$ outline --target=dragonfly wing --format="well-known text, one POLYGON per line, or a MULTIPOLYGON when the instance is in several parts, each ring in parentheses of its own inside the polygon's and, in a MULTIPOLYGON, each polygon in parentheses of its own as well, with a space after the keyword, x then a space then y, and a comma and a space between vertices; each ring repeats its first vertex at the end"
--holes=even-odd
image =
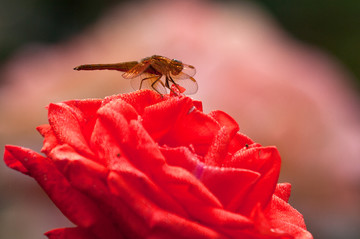
POLYGON ((185 64, 183 64, 183 68, 181 72, 187 75, 188 76, 192 77, 193 76, 196 74, 196 70, 194 66, 185 64))
POLYGON ((143 73, 143 74, 131 79, 131 84, 134 90, 147 89, 155 90, 156 91, 161 94, 167 94, 167 91, 165 87, 164 83, 161 78, 163 78, 161 76, 147 73, 143 73))
MULTIPOLYGON (((185 88, 186 89, 184 93, 188 95, 196 93, 198 89, 198 85, 195 79, 192 77, 182 72, 181 72, 177 75, 171 75, 171 77, 174 81, 177 84, 185 88)), ((173 83, 173 82, 169 82, 171 86, 173 83)))
POLYGON ((135 90, 146 89, 150 89, 151 87, 151 86, 149 87, 147 83, 144 81, 146 81, 152 77, 156 76, 148 73, 144 73, 132 78, 131 78, 130 82, 133 89, 135 90))
POLYGON ((131 79, 136 77, 140 75, 150 66, 151 62, 152 61, 141 61, 129 70, 126 72, 122 74, 123 78, 127 79, 131 79))
POLYGON ((162 79, 163 77, 159 78, 161 79, 157 78, 153 78, 151 82, 152 88, 150 89, 152 89, 163 95, 163 94, 167 94, 168 92, 162 79))

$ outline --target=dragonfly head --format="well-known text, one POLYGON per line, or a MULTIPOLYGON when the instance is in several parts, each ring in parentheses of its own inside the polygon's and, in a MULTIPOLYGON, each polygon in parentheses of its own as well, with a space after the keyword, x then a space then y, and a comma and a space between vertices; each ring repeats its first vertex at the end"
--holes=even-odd
POLYGON ((170 66, 171 72, 173 75, 177 75, 182 71, 184 67, 182 62, 178 60, 174 59, 172 59, 170 63, 170 66))

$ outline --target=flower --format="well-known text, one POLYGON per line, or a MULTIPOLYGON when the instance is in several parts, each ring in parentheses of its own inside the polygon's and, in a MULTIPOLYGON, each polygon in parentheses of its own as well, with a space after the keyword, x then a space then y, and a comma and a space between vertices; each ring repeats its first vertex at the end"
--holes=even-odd
POLYGON ((49 238, 73 238, 102 239, 135 238, 313 238, 306 229, 302 215, 287 203, 290 195, 290 183, 277 184, 281 160, 276 147, 263 147, 239 132, 239 127, 233 118, 221 111, 214 111, 208 114, 202 113, 202 103, 180 94, 173 94, 162 97, 153 91, 145 90, 131 93, 111 96, 104 99, 73 100, 49 105, 48 110, 49 125, 40 125, 37 129, 44 138, 43 151, 45 157, 29 149, 16 146, 6 146, 4 160, 8 166, 34 178, 66 217, 74 223, 77 227, 56 229, 46 233, 49 238))

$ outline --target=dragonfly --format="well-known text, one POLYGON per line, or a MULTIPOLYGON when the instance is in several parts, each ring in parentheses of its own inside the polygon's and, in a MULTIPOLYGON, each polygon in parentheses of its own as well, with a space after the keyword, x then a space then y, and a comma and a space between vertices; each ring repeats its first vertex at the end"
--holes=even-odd
POLYGON ((178 60, 158 55, 154 55, 149 57, 144 58, 139 61, 134 61, 106 64, 86 64, 75 67, 74 70, 115 70, 123 72, 122 77, 126 79, 130 79, 131 84, 134 90, 143 89, 153 89, 162 96, 168 93, 168 89, 174 93, 171 87, 174 85, 181 92, 180 86, 185 89, 185 94, 193 94, 197 92, 198 88, 197 82, 193 77, 197 71, 194 66, 185 64, 178 60))

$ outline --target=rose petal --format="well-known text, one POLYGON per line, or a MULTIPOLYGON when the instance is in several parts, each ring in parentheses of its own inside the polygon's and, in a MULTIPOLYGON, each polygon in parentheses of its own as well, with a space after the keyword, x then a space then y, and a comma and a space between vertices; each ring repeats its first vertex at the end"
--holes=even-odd
POLYGON ((289 198, 290 198, 291 190, 291 184, 289 183, 278 183, 276 186, 276 188, 274 194, 275 195, 280 198, 286 202, 288 202, 289 198))
MULTIPOLYGON (((85 157, 81 155, 77 152, 70 146, 66 144, 62 144, 64 145, 59 145, 53 149, 49 155, 50 158, 52 159, 56 166, 59 171, 64 174, 69 166, 74 162, 80 161, 89 166, 95 165, 99 164, 97 162, 85 157)), ((103 174, 107 174, 108 170, 104 167, 103 166, 104 170, 103 174)))
MULTIPOLYGON (((193 105, 191 99, 187 97, 172 97, 165 101, 145 107, 144 111, 142 115, 143 120, 142 123, 144 127, 155 142, 163 141, 160 139, 166 134, 186 115, 188 111, 193 105)), ((168 143, 167 141, 164 142, 168 143)))
POLYGON ((92 233, 87 230, 86 230, 82 228, 76 227, 74 228, 63 228, 55 229, 45 233, 46 236, 50 239, 99 239, 92 234, 92 233))
MULTIPOLYGON (((78 189, 98 203, 100 208, 109 218, 113 223, 117 225, 117 229, 125 236, 128 238, 143 237, 148 233, 148 230, 142 219, 142 215, 133 212, 129 206, 123 202, 123 199, 120 199, 114 196, 107 185, 107 181, 109 170, 103 166, 94 162, 88 162, 80 160, 69 160, 66 169, 65 173, 68 179, 74 187, 78 189)), ((131 190, 137 190, 132 188, 131 188, 131 190)), ((128 195, 124 195, 125 198, 128 195)))
POLYGON ((256 172, 250 170, 242 169, 224 168, 214 167, 205 167, 202 175, 200 179, 213 194, 221 201, 225 208, 227 208, 231 205, 230 209, 235 205, 237 200, 239 206, 246 196, 250 189, 259 178, 260 174, 256 172))
POLYGON ((286 223, 287 226, 290 226, 287 224, 293 224, 293 225, 302 229, 306 230, 306 228, 304 220, 302 215, 288 203, 280 198, 274 195, 273 195, 269 210, 267 211, 266 215, 271 221, 272 226, 275 228, 280 228, 281 224, 286 223))
POLYGON ((237 132, 234 136, 230 142, 229 146, 228 147, 228 152, 230 155, 235 153, 237 151, 242 148, 246 148, 250 145, 254 144, 254 143, 250 138, 245 135, 241 134, 242 133, 237 132))
POLYGON ((161 214, 154 216, 153 223, 153 229, 151 233, 147 238, 152 239, 158 238, 169 239, 175 238, 180 239, 226 239, 227 237, 217 232, 211 228, 199 224, 182 218, 172 214, 161 214))
POLYGON ((313 237, 310 232, 294 224, 291 224, 285 221, 279 221, 277 224, 273 223, 272 226, 277 230, 281 231, 279 230, 285 231, 289 238, 300 239, 313 239, 313 237))
POLYGON ((157 185, 147 176, 133 167, 128 167, 126 168, 122 166, 113 170, 122 176, 124 182, 128 184, 130 188, 135 189, 140 192, 144 195, 156 205, 161 208, 168 211, 180 216, 187 218, 189 214, 185 212, 181 205, 170 196, 170 195, 157 185))
POLYGON ((49 104, 49 112, 48 114, 49 122, 59 143, 67 143, 81 153, 89 157, 94 158, 94 154, 89 147, 83 133, 80 123, 86 120, 82 118, 81 112, 79 112, 67 105, 63 103, 57 104, 49 104))
MULTIPOLYGON (((139 140, 136 139, 130 142, 126 139, 129 133, 124 134, 122 131, 128 129, 127 123, 120 114, 111 109, 111 104, 109 103, 102 108, 99 112, 99 120, 95 128, 94 132, 104 133, 104 136, 98 137, 100 136, 92 135, 100 140, 94 141, 94 146, 102 152, 101 157, 106 158, 111 165, 109 165, 112 169, 116 163, 117 171, 126 170, 133 171, 133 173, 140 174, 139 169, 146 169, 148 170, 159 163, 161 164, 164 162, 161 154, 159 155, 153 154, 159 151, 153 149, 157 145, 150 146, 153 142, 144 143, 140 140, 145 137, 139 137, 139 140), (137 150, 138 144, 142 145, 144 149, 147 149, 147 154, 144 159, 149 159, 148 163, 144 162, 142 157, 143 156, 133 155, 137 150), (125 158, 125 162, 123 156, 129 154, 132 159, 142 159, 140 162, 136 163, 133 160, 130 164, 125 158), (116 136, 120 142, 116 142, 112 135, 116 136), (161 157, 161 160, 157 163, 154 162, 161 157), (124 145, 120 148, 116 144, 124 145), (138 166, 135 168, 131 165, 134 164, 138 166), (121 148, 126 149, 123 153, 121 148), (107 132, 112 132, 112 134, 106 133, 107 132)), ((169 197, 165 200, 165 193, 162 197, 164 207, 171 202, 172 208, 174 210, 180 215, 184 214, 176 203, 172 202, 169 197)), ((153 194, 157 196, 153 198, 155 201, 159 202, 159 195, 153 194)), ((168 208, 171 208, 169 205, 168 208)))
POLYGON ((291 238, 293 237, 286 232, 278 228, 272 228, 271 224, 268 218, 267 219, 261 208, 262 206, 259 204, 257 204, 251 213, 251 217, 254 221, 255 228, 256 229, 249 233, 252 234, 258 234, 257 237, 261 235, 266 238, 291 238))
POLYGON ((153 204, 145 197, 143 197, 135 192, 134 190, 128 189, 119 175, 114 173, 110 173, 108 181, 109 185, 113 192, 123 199, 125 199, 127 204, 131 208, 137 213, 141 215, 146 222, 145 225, 150 226, 150 235, 146 238, 223 238, 223 236, 216 232, 208 228, 188 220, 182 218, 174 214, 164 211, 153 204), (124 197, 125 193, 128 196, 124 197))
POLYGON ((195 108, 201 112, 203 112, 203 109, 202 102, 197 100, 193 100, 193 104, 195 108))
MULTIPOLYGON (((99 109, 97 113, 100 115, 104 115, 119 114, 123 116, 128 121, 132 120, 133 119, 137 119, 138 115, 137 111, 135 109, 132 105, 121 99, 115 99, 104 105, 99 109)), ((113 122, 116 122, 116 119, 114 119, 113 122)))
MULTIPOLYGON (((110 118, 108 114, 109 110, 105 111, 102 111, 99 120, 96 125, 94 132, 106 132, 110 130, 114 134, 107 134, 103 137, 101 137, 97 146, 102 153, 103 151, 102 157, 107 159, 108 167, 120 174, 122 178, 122 183, 124 184, 133 191, 137 191, 146 197, 159 207, 165 209, 170 212, 185 216, 187 215, 179 204, 170 197, 163 189, 152 182, 150 178, 140 171, 138 167, 134 167, 133 164, 137 164, 133 161, 129 162, 127 158, 125 157, 127 152, 134 154, 134 149, 137 148, 140 141, 126 142, 118 130, 122 129, 124 127, 119 127, 119 129, 114 129, 118 126, 111 125, 112 120, 123 122, 123 126, 127 124, 126 120, 121 119, 121 115, 111 114, 110 118), (125 153, 120 153, 122 150, 117 144, 125 145, 121 148, 126 148, 125 153), (114 137, 118 138, 120 134, 120 138, 118 142, 114 137)), ((155 165, 153 160, 160 157, 148 155, 144 158, 142 158, 137 155, 131 155, 131 158, 137 159, 143 159, 138 164, 142 167, 150 168, 155 165), (148 164, 143 160, 148 158, 149 160, 148 164)), ((81 183, 87 175, 84 175, 78 179, 80 186, 84 188, 85 184, 81 183)), ((150 147, 149 153, 157 152, 152 150, 156 145, 150 147)), ((140 144, 146 147, 147 143, 143 142, 140 144)), ((130 193, 125 193, 123 197, 127 197, 130 193)), ((76 176, 81 175, 76 173, 74 175, 76 176)), ((154 144, 149 142, 149 145, 154 144)), ((126 126, 125 129, 129 127, 130 126, 126 126)))
MULTIPOLYGON (((128 124, 126 120, 122 115, 118 114, 113 114, 114 119, 119 123, 115 125, 117 128, 112 127, 107 121, 105 117, 104 118, 100 115, 98 120, 95 125, 90 144, 93 150, 97 156, 97 161, 104 165, 108 165, 112 161, 116 159, 119 160, 125 159, 127 161, 125 153, 123 148, 118 147, 114 148, 107 145, 109 142, 112 145, 118 145, 117 139, 115 139, 110 132, 111 132, 119 138, 119 140, 126 142, 130 136, 129 135, 129 131, 127 125, 128 124)), ((111 115, 108 116, 111 117, 111 115)))
POLYGON ((29 175, 35 179, 61 211, 66 216, 74 223, 84 228, 88 228, 100 238, 119 238, 118 233, 106 216, 99 210, 97 204, 81 193, 73 188, 62 174, 57 169, 53 163, 49 160, 31 150, 14 146, 6 146, 6 151, 14 158, 21 162, 25 168, 29 171, 29 175))
POLYGON ((134 108, 138 114, 142 115, 144 110, 147 106, 155 104, 164 100, 159 94, 152 90, 140 90, 131 93, 115 95, 107 97, 104 99, 103 104, 104 105, 114 100, 119 99, 123 100, 134 107, 134 108))
POLYGON ((137 135, 139 132, 133 132, 134 130, 131 122, 136 122, 136 120, 128 122, 123 115, 113 110, 112 109, 110 104, 106 104, 102 110, 98 112, 99 118, 94 130, 92 138, 92 146, 102 153, 98 156, 106 158, 109 162, 122 159, 123 157, 141 171, 145 170, 147 172, 158 165, 163 165, 164 161, 163 157, 157 148, 157 146, 147 133, 142 126, 136 126, 141 128, 141 135, 137 135), (137 148, 141 146, 142 147, 144 156, 139 155, 137 148), (108 144, 116 146, 115 148, 111 147, 108 147, 108 144))
POLYGON ((13 155, 14 154, 10 151, 15 147, 18 147, 16 146, 6 145, 5 147, 4 156, 4 160, 7 166, 24 174, 29 175, 30 175, 30 173, 29 171, 17 157, 13 155))
POLYGON ((165 146, 163 147, 159 147, 166 160, 166 163, 171 166, 175 166, 183 168, 192 173, 196 178, 200 178, 204 164, 200 160, 199 156, 195 153, 190 151, 188 147, 181 146, 179 147, 171 147, 165 146))
MULTIPOLYGON (((143 238, 148 232, 148 230, 142 219, 142 215, 134 213, 128 205, 124 203, 122 199, 115 197, 107 185, 107 181, 109 170, 101 165, 94 162, 90 164, 80 160, 69 161, 67 168, 66 169, 66 175, 72 185, 99 203, 99 207, 107 214, 109 218, 117 227, 126 238, 143 238)), ((131 190, 136 190, 135 188, 131 188, 131 190)), ((124 195, 125 198, 128 195, 124 195)))
POLYGON ((188 171, 178 167, 172 167, 166 164, 164 156, 161 153, 158 147, 140 124, 136 121, 131 121, 129 127, 133 138, 134 136, 132 145, 136 145, 136 148, 128 149, 137 154, 132 158, 134 165, 154 180, 160 186, 174 197, 181 202, 186 198, 187 200, 192 199, 201 201, 205 204, 221 207, 221 203, 190 173, 188 171))
POLYGON ((208 115, 217 121, 220 127, 220 128, 213 140, 209 148, 204 160, 207 165, 216 166, 225 166, 225 164, 228 160, 228 149, 230 142, 239 129, 239 127, 235 120, 225 113, 221 111, 213 111, 208 115))
MULTIPOLYGON (((128 127, 128 121, 132 120, 137 118, 137 114, 134 108, 129 104, 121 99, 117 99, 113 101, 108 103, 101 107, 97 113, 98 115, 98 119, 95 125, 93 133, 91 137, 91 146, 93 150, 97 153, 98 158, 108 162, 113 160, 115 158, 119 158, 118 155, 122 156, 126 155, 124 150, 127 146, 125 145, 123 149, 118 147, 116 153, 112 148, 107 145, 107 143, 111 143, 111 145, 117 145, 126 144, 129 140, 130 135, 128 127)), ((131 154, 128 150, 127 152, 131 154)))
POLYGON ((225 126, 222 126, 215 137, 214 137, 213 141, 210 146, 207 153, 204 158, 204 161, 206 165, 211 166, 217 166, 221 167, 225 166, 227 161, 229 160, 228 155, 228 147, 231 140, 233 136, 236 132, 232 131, 228 131, 232 129, 230 129, 225 126))
POLYGON ((161 151, 165 157, 167 163, 173 166, 181 167, 192 173, 197 178, 221 201, 225 208, 231 200, 234 205, 237 200, 239 205, 243 199, 243 198, 253 184, 259 179, 260 175, 259 173, 245 169, 217 167, 208 166, 201 162, 194 153, 191 152, 185 147, 172 148, 168 147, 162 147, 161 151))
POLYGON ((96 120, 96 113, 102 103, 102 99, 87 99, 85 100, 74 100, 63 102, 67 105, 74 109, 74 112, 79 115, 77 118, 81 127, 84 137, 88 142, 96 120))
POLYGON ((218 123, 212 118, 198 110, 191 107, 188 109, 188 113, 182 117, 181 121, 177 122, 176 127, 165 136, 163 137, 162 142, 169 146, 177 147, 178 146, 184 146, 188 147, 191 144, 194 148, 196 153, 202 156, 204 156, 208 151, 209 146, 212 142, 215 136, 220 128, 218 123))
MULTIPOLYGON (((201 198, 206 203, 219 206, 221 205, 217 199, 200 183, 188 172, 185 170, 181 170, 164 165, 165 161, 158 147, 137 120, 131 120, 128 127, 130 140, 125 140, 120 138, 118 141, 120 148, 124 150, 125 155, 130 158, 133 165, 148 176, 164 189, 170 193, 175 198, 183 197, 196 198, 201 198)), ((113 117, 109 117, 106 115, 100 115, 100 119, 106 121, 104 125, 110 132, 117 132, 117 123, 112 121, 113 117)), ((120 137, 115 133, 116 137, 120 137)))
POLYGON ((41 150, 41 152, 46 153, 44 154, 49 154, 52 149, 57 145, 58 145, 58 141, 50 125, 41 125, 36 128, 40 134, 44 137, 43 146, 41 150))
POLYGON ((130 212, 134 213, 138 218, 134 221, 125 222, 125 225, 131 222, 131 229, 139 236, 145 237, 145 235, 149 233, 150 230, 152 230, 152 219, 153 215, 159 211, 165 213, 165 211, 163 211, 153 203, 144 195, 130 187, 125 181, 121 175, 111 172, 108 177, 107 182, 110 188, 112 195, 116 195, 118 200, 124 203, 126 208, 128 208, 130 212), (139 225, 133 225, 135 221, 139 225))
POLYGON ((217 110, 209 113, 209 116, 216 120, 216 121, 220 126, 221 127, 225 126, 228 130, 229 132, 233 132, 233 131, 237 132, 239 129, 239 127, 236 121, 230 116, 224 112, 222 111, 217 110))
MULTIPOLYGON (((186 214, 179 204, 170 197, 167 192, 162 189, 156 184, 146 175, 133 165, 124 155, 118 152, 123 152, 118 145, 116 140, 109 133, 106 137, 102 137, 101 143, 97 145, 99 151, 103 152, 103 157, 107 159, 107 168, 113 170, 122 175, 122 177, 129 186, 129 187, 134 189, 132 190, 137 190, 143 194, 147 195, 147 197, 160 207, 180 215, 186 216, 186 214)), ((97 127, 106 127, 99 120, 97 127)), ((87 166, 84 164, 84 171, 87 171, 85 167, 87 166)), ((102 128, 102 132, 107 128, 102 128)), ((62 155, 58 151, 57 155, 62 155)), ((84 174, 83 177, 87 177, 84 174)), ((78 179, 81 181, 81 178, 78 179)), ((81 160, 85 162, 87 161, 81 160)))
POLYGON ((240 229, 249 228, 253 226, 253 221, 247 217, 237 213, 231 212, 221 208, 211 207, 205 205, 200 202, 198 203, 190 203, 187 208, 188 211, 192 218, 204 225, 208 225, 212 228, 220 231, 225 230, 230 228, 235 229, 240 229))
POLYGON ((240 207, 236 208, 239 202, 234 201, 229 204, 229 208, 248 215, 254 207, 256 205, 259 203, 263 208, 266 207, 271 198, 276 186, 280 171, 281 161, 278 151, 275 147, 258 147, 240 150, 234 155, 232 165, 235 167, 247 169, 258 172, 262 175, 259 180, 249 192, 240 207))

